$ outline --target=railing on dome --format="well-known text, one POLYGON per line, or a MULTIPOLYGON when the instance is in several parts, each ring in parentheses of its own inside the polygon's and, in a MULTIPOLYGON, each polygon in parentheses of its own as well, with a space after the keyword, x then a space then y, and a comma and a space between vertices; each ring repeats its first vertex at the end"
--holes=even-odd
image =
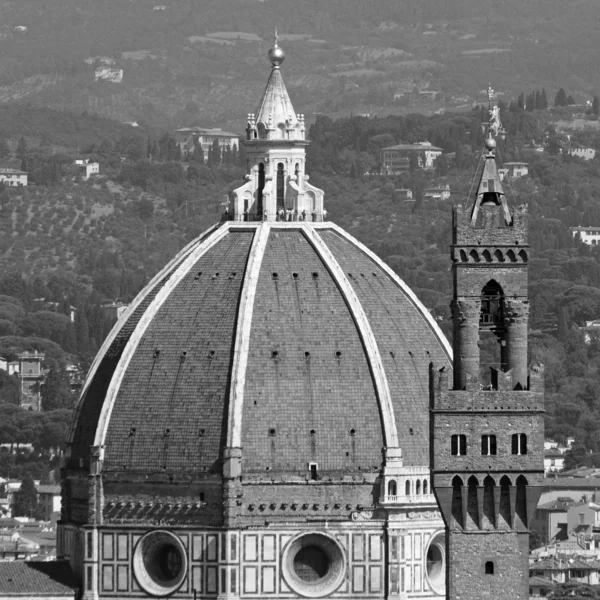
POLYGON ((386 494, 382 500, 382 504, 406 504, 427 503, 436 502, 435 495, 430 493, 426 494, 421 494, 399 495, 388 495, 386 494))
MULTIPOLYGON (((275 222, 319 222, 318 215, 315 211, 312 214, 304 213, 299 214, 293 211, 280 212, 276 215, 275 222)), ((260 216, 255 214, 245 213, 243 216, 243 222, 259 222, 268 220, 266 216, 260 216)), ((222 214, 222 221, 234 220, 234 216, 232 212, 227 209, 222 214)), ((321 220, 326 220, 327 212, 323 211, 321 220)))

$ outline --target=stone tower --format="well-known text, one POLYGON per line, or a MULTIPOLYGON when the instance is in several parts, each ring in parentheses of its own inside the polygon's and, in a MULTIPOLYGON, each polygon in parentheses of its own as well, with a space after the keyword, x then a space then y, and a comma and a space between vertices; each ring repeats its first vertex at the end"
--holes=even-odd
POLYGON ((452 240, 453 282, 454 367, 453 378, 446 370, 432 371, 431 456, 433 488, 445 521, 447 562, 446 581, 447 598, 454 600, 495 599, 505 597, 514 600, 528 598, 528 577, 529 525, 538 501, 543 472, 543 368, 527 370, 528 274, 527 206, 509 208, 498 175, 495 153, 496 144, 491 135, 486 142, 485 162, 474 202, 470 207, 454 207, 452 240), (490 378, 480 375, 480 341, 484 334, 493 335, 499 346, 498 368, 491 368, 490 378))
POLYGON ((272 70, 257 111, 248 115, 245 146, 248 159, 246 183, 233 191, 233 219, 239 221, 250 221, 300 220, 323 221, 323 191, 308 183, 309 177, 305 171, 305 149, 309 142, 306 138, 304 115, 295 113, 281 74, 281 67, 286 53, 277 45, 277 38, 269 54, 272 70))

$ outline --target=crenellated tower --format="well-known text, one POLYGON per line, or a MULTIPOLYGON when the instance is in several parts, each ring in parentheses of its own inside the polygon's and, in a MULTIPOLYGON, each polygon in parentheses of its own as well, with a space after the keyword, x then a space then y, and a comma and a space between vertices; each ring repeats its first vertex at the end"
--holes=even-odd
POLYGON ((474 600, 505 597, 514 600, 528 598, 529 524, 536 508, 543 476, 543 367, 527 371, 528 288, 528 231, 526 206, 509 208, 498 175, 492 131, 499 126, 497 108, 490 107, 490 135, 486 142, 485 161, 474 200, 465 207, 456 206, 453 215, 452 243, 453 281, 452 315, 454 328, 454 348, 453 377, 448 371, 432 372, 431 447, 432 485, 446 524, 447 596, 450 600, 474 600), (480 344, 484 335, 494 337, 499 347, 499 359, 488 377, 481 374, 480 344))
POLYGON ((277 35, 274 47, 268 52, 272 67, 271 74, 256 112, 248 114, 245 145, 247 156, 247 168, 246 183, 233 191, 233 219, 240 221, 256 220, 271 221, 280 220, 323 221, 323 191, 311 185, 305 170, 306 164, 305 149, 309 142, 306 138, 304 114, 295 113, 281 74, 281 67, 286 53, 278 46, 277 35))

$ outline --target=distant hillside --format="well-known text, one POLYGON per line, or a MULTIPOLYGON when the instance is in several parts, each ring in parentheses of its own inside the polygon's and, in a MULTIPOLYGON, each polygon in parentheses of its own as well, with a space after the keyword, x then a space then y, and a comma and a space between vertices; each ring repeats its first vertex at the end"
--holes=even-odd
POLYGON ((563 86, 581 102, 600 89, 600 31, 597 27, 598 0, 528 0, 376 0, 263 0, 203 0, 201 8, 194 0, 171 0, 164 3, 165 10, 155 10, 154 0, 46 0, 22 0, 0 6, 0 102, 16 101, 93 112, 125 122, 139 120, 156 125, 213 124, 237 128, 260 95, 268 70, 265 58, 275 27, 280 29, 282 46, 289 52, 284 74, 297 109, 307 114, 391 113, 428 112, 472 103, 491 80, 494 88, 510 97, 524 89, 546 87, 550 98, 563 86), (121 83, 95 78, 97 68, 124 70, 121 83), (436 97, 418 96, 417 91, 440 92, 436 97))

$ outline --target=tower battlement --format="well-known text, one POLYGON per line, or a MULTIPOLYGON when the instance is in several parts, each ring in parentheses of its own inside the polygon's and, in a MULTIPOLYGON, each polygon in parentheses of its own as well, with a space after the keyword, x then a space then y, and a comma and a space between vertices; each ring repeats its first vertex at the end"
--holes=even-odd
POLYGON ((507 223, 500 207, 493 205, 485 205, 481 207, 479 219, 476 223, 472 223, 472 209, 458 205, 453 208, 453 245, 477 246, 482 244, 504 246, 528 246, 528 205, 510 208, 509 212, 511 219, 507 223))

